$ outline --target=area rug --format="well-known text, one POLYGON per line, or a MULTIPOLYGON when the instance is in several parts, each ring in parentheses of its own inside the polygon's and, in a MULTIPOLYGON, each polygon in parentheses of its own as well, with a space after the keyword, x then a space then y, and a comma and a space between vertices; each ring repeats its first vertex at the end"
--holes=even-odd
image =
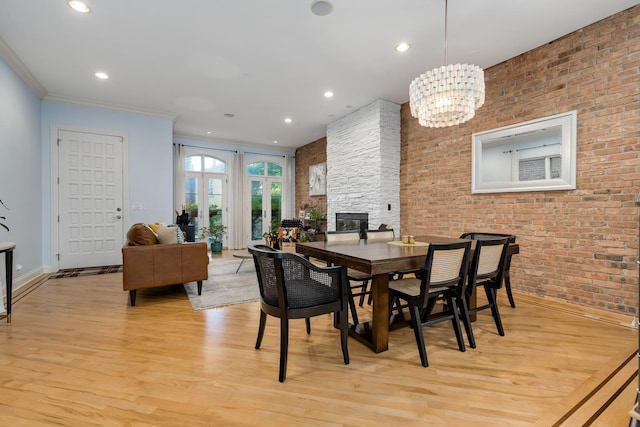
POLYGON ((259 300, 259 289, 253 260, 247 259, 236 274, 241 259, 215 259, 210 260, 208 280, 203 282, 202 295, 197 295, 197 282, 192 282, 184 285, 185 291, 194 310, 202 310, 259 300))
POLYGON ((90 275, 103 274, 108 274, 113 273, 122 272, 122 265, 112 265, 114 266, 91 267, 77 268, 67 269, 63 269, 49 275, 49 279, 53 279, 73 277, 90 275))

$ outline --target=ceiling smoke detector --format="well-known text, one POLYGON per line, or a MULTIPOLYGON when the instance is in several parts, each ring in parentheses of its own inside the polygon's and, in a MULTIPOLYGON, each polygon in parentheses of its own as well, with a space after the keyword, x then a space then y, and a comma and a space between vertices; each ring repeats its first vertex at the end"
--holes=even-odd
POLYGON ((333 5, 330 2, 322 0, 313 1, 310 7, 312 12, 313 13, 318 16, 325 16, 331 13, 333 9, 333 5))

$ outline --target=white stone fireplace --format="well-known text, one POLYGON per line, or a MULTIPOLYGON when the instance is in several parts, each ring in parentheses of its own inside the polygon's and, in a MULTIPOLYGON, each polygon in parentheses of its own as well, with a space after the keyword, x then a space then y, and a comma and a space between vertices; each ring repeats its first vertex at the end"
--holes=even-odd
POLYGON ((383 223, 394 229, 397 237, 400 233, 399 191, 400 187, 400 106, 388 101, 378 100, 330 124, 327 129, 327 230, 336 230, 336 213, 368 213, 368 229, 376 229, 383 223))

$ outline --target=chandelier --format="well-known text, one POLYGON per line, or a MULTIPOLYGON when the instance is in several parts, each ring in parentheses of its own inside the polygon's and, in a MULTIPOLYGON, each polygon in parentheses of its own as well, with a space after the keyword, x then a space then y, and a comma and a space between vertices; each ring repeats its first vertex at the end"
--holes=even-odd
MULTIPOLYGON (((418 76, 411 83, 409 89, 411 114, 418 119, 420 125, 427 127, 445 127, 463 123, 474 117, 476 110, 484 104, 485 95, 484 72, 479 66, 466 64, 449 64, 428 71, 418 76)), ((447 18, 448 0, 445 0, 445 33, 444 62, 448 64, 447 41, 447 18)))

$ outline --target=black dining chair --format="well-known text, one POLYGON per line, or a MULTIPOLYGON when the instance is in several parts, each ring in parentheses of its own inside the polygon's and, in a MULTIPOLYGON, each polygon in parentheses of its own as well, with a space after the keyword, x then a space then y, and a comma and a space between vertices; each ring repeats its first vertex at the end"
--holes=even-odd
MULTIPOLYGON (((431 243, 428 247, 424 265, 418 274, 419 278, 405 278, 389 282, 390 301, 402 300, 406 302, 411 316, 411 325, 413 329, 422 365, 427 368, 428 361, 423 331, 423 327, 451 319, 460 352, 466 350, 461 328, 458 304, 464 305, 462 310, 463 316, 462 320, 467 331, 471 331, 471 327, 465 300, 466 280, 468 270, 471 241, 467 240, 450 243, 431 243), (437 302, 442 299, 446 302, 442 304, 444 312, 431 316, 437 302)), ((402 305, 399 301, 396 307, 402 317, 402 305)))
MULTIPOLYGON (((395 230, 384 227, 386 228, 366 230, 365 237, 367 243, 376 242, 384 242, 393 241, 395 238, 395 230)), ((372 284, 372 277, 370 277, 363 283, 362 290, 358 294, 360 297, 359 302, 359 306, 363 307, 365 295, 367 298, 367 304, 371 306, 373 297, 371 288, 372 284)), ((391 281, 395 278, 395 274, 390 274, 389 277, 391 281)))
POLYGON ((289 319, 305 319, 307 333, 311 334, 310 318, 319 315, 333 313, 335 326, 339 327, 344 364, 349 364, 349 358, 347 342, 348 332, 347 306, 348 302, 348 285, 345 267, 321 267, 313 264, 297 254, 275 250, 266 245, 258 245, 248 248, 254 259, 260 292, 260 322, 255 348, 260 349, 265 330, 267 315, 280 318, 280 358, 279 381, 284 383, 286 376, 289 329, 289 319))
MULTIPOLYGON (((502 324, 497 302, 497 290, 502 287, 503 278, 507 256, 507 252, 510 241, 509 237, 485 239, 476 239, 474 253, 469 270, 468 277, 468 285, 465 292, 465 298, 468 304, 472 294, 479 286, 484 289, 487 299, 487 304, 474 308, 469 308, 469 313, 476 313, 483 310, 490 309, 499 335, 504 336, 504 329, 502 324)), ((468 334, 471 347, 475 347, 475 342, 470 328, 468 334)))
MULTIPOLYGON (((490 239, 508 237, 509 239, 509 243, 512 244, 516 242, 516 235, 487 232, 468 232, 461 235, 460 238, 476 240, 479 239, 490 239)), ((512 293, 510 278, 510 274, 511 256, 507 254, 507 256, 503 274, 503 281, 509 302, 512 308, 516 307, 512 293)))
MULTIPOLYGON (((355 297, 366 294, 368 282, 372 279, 371 275, 349 268, 347 270, 347 275, 349 282, 348 296, 349 302, 349 306, 354 325, 359 323, 357 311, 355 304, 355 297)), ((329 243, 347 243, 358 244, 360 240, 360 235, 359 231, 325 231, 325 241, 329 243)))

